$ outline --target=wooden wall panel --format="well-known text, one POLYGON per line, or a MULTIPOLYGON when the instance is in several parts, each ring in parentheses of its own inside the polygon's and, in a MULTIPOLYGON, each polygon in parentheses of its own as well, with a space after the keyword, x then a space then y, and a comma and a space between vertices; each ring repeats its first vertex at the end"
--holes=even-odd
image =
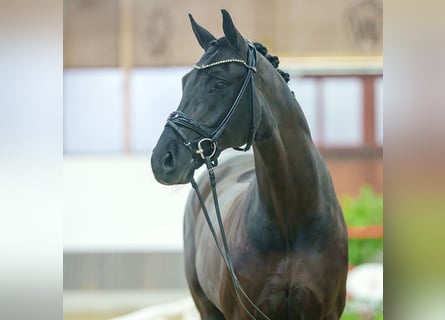
POLYGON ((118 20, 119 0, 64 0, 64 67, 101 67, 118 66, 118 20))
MULTIPOLYGON (((163 0, 146 1, 142 0, 134 0, 134 47, 134 66, 141 66, 190 65, 200 58, 203 52, 193 34, 188 17, 188 13, 192 14, 197 22, 208 30, 218 38, 223 34, 222 28, 221 3, 214 1, 205 1, 193 0, 189 1, 163 0)), ((240 30, 247 36, 255 30, 253 14, 242 15, 243 11, 254 5, 254 0, 239 1, 235 7, 235 1, 225 1, 228 5, 224 6, 228 9, 240 30)))
POLYGON ((318 0, 307 1, 299 0, 281 0, 276 8, 274 40, 273 47, 282 56, 321 56, 382 55, 382 4, 380 0, 334 0, 330 1, 318 0))
POLYGON ((371 185, 376 192, 381 193, 383 192, 383 158, 367 159, 366 158, 360 159, 349 159, 345 158, 341 159, 334 159, 327 157, 325 157, 326 162, 330 171, 337 195, 340 196, 346 193, 354 196, 358 195, 360 189, 363 185, 367 184, 371 185))
POLYGON ((245 37, 264 43, 273 54, 287 57, 304 56, 339 56, 382 55, 382 0, 334 0, 330 1, 318 0, 309 1, 297 0, 260 1, 250 0, 239 1, 233 0, 212 1, 192 0, 186 1, 170 0, 64 0, 64 50, 65 66, 70 67, 119 65, 119 55, 125 48, 119 48, 119 30, 120 4, 126 1, 130 2, 132 21, 132 48, 127 48, 133 57, 132 66, 141 66, 190 65, 203 53, 195 40, 186 14, 192 13, 198 22, 219 38, 222 34, 221 17, 220 8, 226 8, 230 12, 237 26, 245 37))

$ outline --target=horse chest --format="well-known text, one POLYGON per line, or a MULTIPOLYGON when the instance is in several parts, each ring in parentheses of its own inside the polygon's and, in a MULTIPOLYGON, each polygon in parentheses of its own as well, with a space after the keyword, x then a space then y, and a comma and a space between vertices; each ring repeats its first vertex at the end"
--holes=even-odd
MULTIPOLYGON (((244 241, 240 241, 230 247, 230 255, 237 275, 244 290, 253 293, 258 301, 265 301, 273 305, 295 297, 301 288, 312 286, 309 282, 317 272, 314 266, 316 258, 313 254, 302 252, 293 252, 289 253, 278 251, 263 252, 250 242, 248 238, 244 237, 244 241)), ((201 284, 208 297, 214 297, 215 301, 223 301, 225 295, 232 297, 232 288, 230 276, 219 253, 210 241, 205 251, 197 257, 197 267, 201 284)))
MULTIPOLYGON (((319 285, 314 280, 314 274, 318 273, 314 267, 308 267, 314 257, 303 255, 299 255, 291 254, 286 256, 280 253, 274 252, 264 255, 256 254, 248 250, 244 251, 238 251, 234 250, 233 261, 238 277, 243 288, 255 302, 259 308, 273 319, 297 318, 296 315, 300 313, 307 305, 321 305, 319 285)), ((232 306, 237 306, 237 302, 233 300, 232 288, 230 282, 230 276, 227 272, 223 272, 222 280, 219 289, 219 301, 229 314, 232 306)), ((235 308, 232 312, 238 312, 239 308, 235 308)))

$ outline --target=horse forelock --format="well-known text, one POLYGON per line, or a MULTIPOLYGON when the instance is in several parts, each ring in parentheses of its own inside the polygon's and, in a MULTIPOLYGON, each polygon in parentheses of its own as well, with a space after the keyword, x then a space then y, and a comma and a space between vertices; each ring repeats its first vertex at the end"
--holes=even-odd
POLYGON ((199 60, 197 64, 200 65, 207 65, 218 61, 232 58, 236 58, 245 59, 245 57, 238 57, 233 49, 231 49, 227 40, 224 36, 221 38, 216 40, 210 41, 209 45, 204 53, 199 60))

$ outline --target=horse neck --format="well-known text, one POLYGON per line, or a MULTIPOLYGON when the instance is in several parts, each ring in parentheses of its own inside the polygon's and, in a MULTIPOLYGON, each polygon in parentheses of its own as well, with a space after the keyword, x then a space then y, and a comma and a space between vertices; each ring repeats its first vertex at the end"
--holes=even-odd
POLYGON ((293 230, 297 231, 299 226, 316 213, 320 211, 321 188, 326 186, 326 168, 312 140, 306 119, 298 103, 290 91, 282 80, 278 81, 275 79, 274 83, 282 86, 276 90, 261 90, 270 96, 263 97, 261 126, 258 130, 264 134, 254 143, 254 154, 257 179, 257 189, 260 207, 256 212, 265 212, 270 220, 276 223, 281 231, 282 235, 289 235, 293 230))

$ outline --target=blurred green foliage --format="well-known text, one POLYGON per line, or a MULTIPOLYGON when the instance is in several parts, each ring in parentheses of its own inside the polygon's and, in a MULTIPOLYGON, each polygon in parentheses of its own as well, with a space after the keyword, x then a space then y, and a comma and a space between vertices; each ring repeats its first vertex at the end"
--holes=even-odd
MULTIPOLYGON (((360 190, 358 197, 353 197, 349 195, 345 195, 339 199, 342 207, 346 223, 349 226, 360 226, 383 225, 383 196, 375 192, 372 187, 368 185, 364 185, 360 190)), ((355 266, 366 262, 372 259, 383 250, 383 239, 349 239, 349 263, 355 266)))
MULTIPOLYGON (((340 319, 343 320, 357 320, 370 319, 370 315, 367 315, 365 316, 361 314, 357 313, 343 313, 340 319)), ((371 315, 371 319, 381 320, 385 319, 383 317, 383 313, 382 311, 375 315, 371 315)))
POLYGON ((364 185, 360 190, 358 197, 353 197, 347 194, 343 196, 340 200, 347 226, 358 226, 379 225, 383 225, 383 199, 382 195, 376 193, 370 185, 364 185))

